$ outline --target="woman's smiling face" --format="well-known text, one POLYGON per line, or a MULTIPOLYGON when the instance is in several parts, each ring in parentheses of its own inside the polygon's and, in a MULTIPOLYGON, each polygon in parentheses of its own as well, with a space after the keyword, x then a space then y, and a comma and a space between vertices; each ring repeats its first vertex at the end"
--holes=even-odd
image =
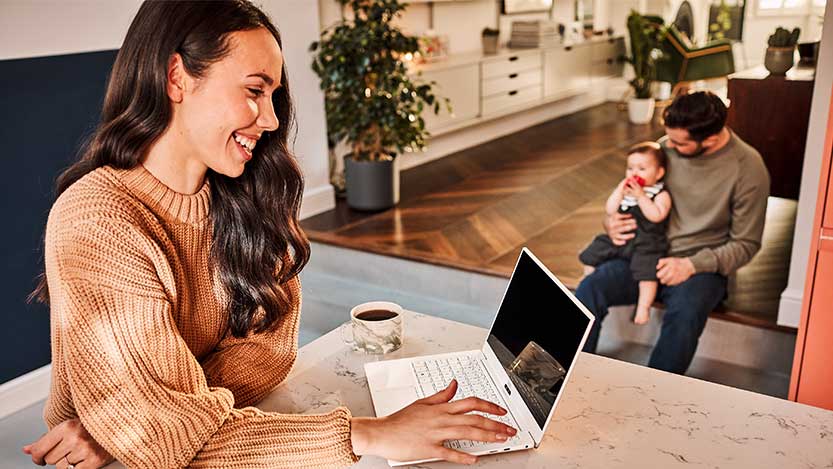
MULTIPOLYGON (((181 100, 173 105, 172 130, 180 134, 176 136, 180 149, 192 159, 217 173, 232 177, 238 177, 243 173, 246 162, 257 154, 257 141, 264 132, 276 130, 279 124, 273 105, 272 96, 280 86, 283 61, 281 50, 274 36, 265 27, 252 30, 232 32, 229 36, 229 53, 222 59, 209 67, 202 78, 183 77, 184 88, 181 92, 181 100)), ((169 80, 169 96, 172 86, 169 80)))

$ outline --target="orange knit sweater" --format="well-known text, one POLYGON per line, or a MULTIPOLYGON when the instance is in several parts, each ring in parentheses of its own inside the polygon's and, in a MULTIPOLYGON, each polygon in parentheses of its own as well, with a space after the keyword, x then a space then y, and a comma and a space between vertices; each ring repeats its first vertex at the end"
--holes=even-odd
POLYGON ((234 338, 227 327, 226 295, 213 275, 209 258, 212 226, 209 216, 210 192, 207 182, 194 196, 174 193, 140 165, 130 171, 101 167, 76 182, 59 197, 48 216, 44 257, 51 304, 52 384, 44 415, 48 428, 78 416, 87 430, 110 454, 127 466, 139 468, 179 468, 336 467, 357 462, 350 443, 350 412, 344 407, 322 415, 292 415, 264 412, 252 406, 286 378, 296 358, 301 286, 296 277, 284 287, 292 289, 299 303, 281 319, 276 331, 234 338))

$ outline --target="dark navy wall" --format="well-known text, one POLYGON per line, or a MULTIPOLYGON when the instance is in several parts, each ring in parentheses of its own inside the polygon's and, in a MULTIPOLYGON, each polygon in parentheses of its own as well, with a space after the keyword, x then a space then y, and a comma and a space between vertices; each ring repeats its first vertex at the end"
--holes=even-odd
POLYGON ((98 120, 108 76, 117 51, 100 52, 0 61, 0 152, 2 159, 0 182, 2 197, 0 204, 0 303, 0 384, 50 363, 49 317, 48 308, 38 303, 26 304, 26 296, 34 289, 36 275, 42 271, 43 263, 42 237, 49 209, 54 199, 54 181, 58 174, 74 160, 83 138, 91 132, 98 120))

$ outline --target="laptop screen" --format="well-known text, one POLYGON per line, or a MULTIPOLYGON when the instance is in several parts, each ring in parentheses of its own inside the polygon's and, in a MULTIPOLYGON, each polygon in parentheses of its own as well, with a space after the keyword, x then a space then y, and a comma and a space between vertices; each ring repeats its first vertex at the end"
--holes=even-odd
POLYGON ((487 341, 508 374, 542 430, 576 355, 590 320, 571 298, 524 249, 521 254, 487 341))

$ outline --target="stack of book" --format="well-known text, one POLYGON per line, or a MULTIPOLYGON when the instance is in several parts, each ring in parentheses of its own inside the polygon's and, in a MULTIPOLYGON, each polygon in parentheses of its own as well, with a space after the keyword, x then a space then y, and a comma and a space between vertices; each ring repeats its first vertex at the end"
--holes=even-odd
POLYGON ((511 35, 509 45, 510 48, 532 48, 553 46, 560 42, 560 36, 558 32, 558 23, 553 21, 536 20, 538 21, 513 21, 512 26, 511 35))

